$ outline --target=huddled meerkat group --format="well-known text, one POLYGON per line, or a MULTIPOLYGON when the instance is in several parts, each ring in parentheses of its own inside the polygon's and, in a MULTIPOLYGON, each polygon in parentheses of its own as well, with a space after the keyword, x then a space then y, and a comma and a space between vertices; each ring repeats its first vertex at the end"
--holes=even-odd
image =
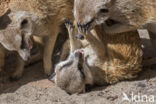
MULTIPOLYGON (((75 93, 79 93, 85 90, 86 85, 98 85, 113 84, 119 81, 135 78, 142 68, 142 56, 143 54, 141 44, 141 40, 137 31, 140 27, 148 30, 154 47, 156 46, 156 0, 9 0, 11 1, 6 0, 7 2, 7 10, 1 15, 0 20, 0 70, 3 67, 6 50, 18 52, 19 56, 19 66, 13 74, 12 78, 16 79, 21 78, 24 67, 24 60, 31 59, 30 53, 33 46, 33 41, 37 42, 41 39, 43 46, 43 60, 44 70, 46 75, 51 75, 51 80, 55 81, 55 84, 66 91, 71 94, 75 93), (69 55, 66 60, 60 61, 54 68, 51 59, 53 52, 56 39, 61 29, 60 25, 64 23, 64 21, 69 34, 69 38, 70 48, 69 55), (85 38, 82 40, 80 39, 85 38)), ((65 57, 66 53, 62 53, 63 57, 65 57)), ((3 1, 5 5, 5 0, 3 0, 3 1)))

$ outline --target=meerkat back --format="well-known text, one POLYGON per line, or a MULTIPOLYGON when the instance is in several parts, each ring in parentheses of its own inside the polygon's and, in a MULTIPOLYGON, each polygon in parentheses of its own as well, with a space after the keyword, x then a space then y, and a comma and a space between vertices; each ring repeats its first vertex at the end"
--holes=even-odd
POLYGON ((134 78, 137 76, 138 72, 140 72, 142 68, 142 58, 143 52, 142 54, 141 40, 137 31, 133 31, 122 33, 116 35, 112 35, 105 33, 102 29, 102 27, 95 28, 97 29, 98 34, 103 34, 103 41, 106 41, 107 45, 107 64, 103 64, 103 68, 101 69, 105 70, 106 74, 106 79, 108 83, 116 83, 117 81, 134 78))

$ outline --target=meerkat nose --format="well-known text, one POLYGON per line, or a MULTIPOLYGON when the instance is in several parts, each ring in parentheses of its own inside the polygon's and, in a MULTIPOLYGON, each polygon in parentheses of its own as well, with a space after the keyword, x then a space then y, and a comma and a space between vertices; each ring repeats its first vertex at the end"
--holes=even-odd
POLYGON ((84 36, 81 34, 79 34, 74 37, 77 39, 84 40, 84 36))
POLYGON ((83 57, 83 56, 82 52, 78 51, 75 53, 75 57, 79 57, 79 58, 83 57))

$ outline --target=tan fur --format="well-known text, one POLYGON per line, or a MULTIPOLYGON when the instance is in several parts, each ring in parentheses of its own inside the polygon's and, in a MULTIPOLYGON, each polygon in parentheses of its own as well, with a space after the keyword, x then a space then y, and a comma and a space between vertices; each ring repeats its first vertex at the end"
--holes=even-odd
POLYGON ((53 66, 52 65, 51 58, 56 39, 60 30, 60 26, 64 21, 66 19, 72 19, 73 17, 72 13, 73 5, 74 0, 11 0, 9 4, 9 8, 11 11, 11 13, 9 15, 10 20, 12 21, 9 25, 16 27, 18 26, 18 22, 24 19, 26 19, 30 22, 27 24, 31 24, 31 28, 29 25, 29 29, 25 30, 28 32, 32 35, 35 35, 41 37, 43 40, 44 45, 43 60, 44 64, 45 74, 50 75, 52 71, 53 66))
MULTIPOLYGON (((105 41, 107 45, 107 49, 106 61, 109 61, 105 63, 107 64, 102 64, 104 65, 102 69, 106 69, 106 73, 107 77, 106 76, 106 81, 110 83, 114 83, 121 80, 134 78, 138 75, 136 74, 141 71, 142 61, 142 54, 141 41, 139 38, 138 32, 136 31, 128 32, 119 34, 115 36, 110 36, 110 35, 103 32, 102 27, 98 27, 96 28, 97 34, 104 34, 102 41, 105 41)), ((102 48, 101 51, 98 53, 102 53, 103 52, 102 48)))
MULTIPOLYGON (((152 23, 156 21, 156 0, 88 0, 75 0, 74 13, 76 20, 76 21, 80 22, 80 24, 84 25, 91 21, 93 18, 94 20, 91 25, 94 25, 98 23, 103 23, 109 18, 119 22, 115 25, 108 27, 109 26, 105 27, 105 31, 109 33, 119 33, 128 31, 135 30, 147 24, 152 23), (109 11, 107 12, 101 12, 102 9, 106 9, 109 11), (93 23, 96 22, 95 24, 93 23)), ((95 28, 92 26, 91 26, 91 27, 95 28)))
MULTIPOLYGON (((95 85, 104 85, 108 83, 112 84, 122 80, 131 79, 137 77, 138 72, 142 71, 141 70, 142 60, 142 56, 141 41, 139 37, 139 35, 137 31, 128 32, 124 33, 119 33, 121 34, 111 36, 110 34, 106 34, 103 30, 103 26, 96 26, 94 31, 93 29, 91 33, 84 33, 86 38, 86 39, 89 43, 87 46, 83 47, 83 43, 81 43, 73 38, 70 38, 70 44, 76 47, 77 47, 77 49, 71 50, 71 52, 67 60, 61 62, 57 65, 55 69, 56 75, 53 79, 57 86, 58 86, 65 90, 69 93, 77 93, 81 92, 85 90, 85 86, 86 84, 95 85), (82 47, 80 48, 75 45, 74 44, 82 44, 82 47), (82 53, 79 51, 83 51, 83 57, 81 57, 82 53), (73 44, 72 41, 76 42, 73 44)), ((70 25, 69 26, 67 25, 70 37, 74 37, 75 35, 70 25)))
POLYGON ((153 28, 152 30, 151 25, 154 29, 156 26, 152 25, 156 23, 156 0, 125 0, 117 0, 110 8, 110 14, 109 18, 113 19, 120 22, 122 24, 117 24, 115 27, 115 25, 109 28, 107 25, 106 32, 108 28, 108 32, 111 33, 117 33, 129 31, 144 27, 145 28, 152 32, 156 33, 156 32, 153 28))

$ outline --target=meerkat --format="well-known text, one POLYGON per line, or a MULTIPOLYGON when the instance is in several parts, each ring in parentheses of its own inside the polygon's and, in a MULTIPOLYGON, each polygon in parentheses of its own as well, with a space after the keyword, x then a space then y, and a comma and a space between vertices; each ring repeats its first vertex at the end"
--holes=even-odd
MULTIPOLYGON (((24 66, 24 61, 27 61, 30 57, 30 52, 32 48, 33 43, 32 42, 31 35, 30 35, 26 33, 24 35, 24 31, 23 30, 22 32, 20 27, 14 28, 10 27, 12 28, 7 28, 6 24, 10 21, 6 19, 9 17, 5 16, 9 13, 5 12, 7 13, 3 15, 0 19, 0 49, 1 53, 0 51, 0 67, 1 71, 3 66, 4 66, 4 59, 7 51, 15 51, 19 54, 18 57, 17 61, 18 65, 15 72, 11 75, 11 78, 14 79, 19 79, 17 78, 21 77, 24 66)), ((19 24, 20 26, 20 23, 19 24)))
POLYGON ((56 65, 55 69, 55 73, 51 76, 51 80, 53 80, 57 86, 68 92, 70 94, 83 92, 85 90, 85 86, 89 84, 90 85, 98 85, 113 84, 119 81, 125 80, 128 79, 136 78, 139 71, 140 72, 141 71, 142 61, 142 55, 141 40, 140 40, 138 32, 136 31, 127 32, 116 35, 111 36, 103 31, 103 29, 102 25, 94 27, 96 28, 90 32, 89 31, 87 32, 86 28, 82 27, 83 28, 79 29, 84 35, 85 33, 85 38, 88 42, 90 44, 83 46, 83 42, 80 41, 75 39, 75 35, 76 35, 74 31, 76 31, 73 26, 69 21, 66 25, 67 28, 69 33, 70 45, 70 54, 68 58, 64 61, 61 62, 56 65), (77 46, 78 43, 81 46, 77 46))
POLYGON ((10 78, 15 80, 21 77, 22 76, 22 72, 24 67, 24 61, 27 61, 30 57, 30 52, 33 45, 32 42, 32 36, 24 30, 28 29, 29 28, 25 27, 25 24, 22 24, 22 21, 17 23, 18 26, 16 27, 14 27, 10 25, 11 21, 8 15, 9 15, 11 11, 9 10, 8 9, 8 5, 10 1, 11 0, 0 0, 0 70, 1 72, 5 63, 4 62, 5 57, 9 50, 10 51, 16 51, 18 54, 17 58, 17 62, 18 66, 17 66, 15 71, 11 76, 10 78), (23 30, 20 29, 23 27, 23 30))
MULTIPOLYGON (((64 21, 66 19, 73 19, 73 15, 72 12, 73 8, 74 0, 17 0, 12 0, 9 2, 9 6, 8 6, 11 11, 8 15, 8 16, 11 21, 11 22, 9 25, 13 27, 17 27, 19 26, 18 23, 22 21, 25 26, 23 26, 28 28, 26 29, 24 29, 26 31, 32 35, 35 36, 42 38, 43 42, 43 58, 44 70, 46 75, 50 75, 52 72, 53 65, 51 60, 56 39, 60 30, 60 26, 64 21)), ((21 30, 23 30, 23 29, 22 27, 21 30)))
POLYGON ((156 33, 155 29, 154 29, 156 21, 156 0, 88 0, 75 0, 74 7, 74 14, 75 18, 79 25, 87 25, 89 29, 91 29, 98 24, 105 24, 104 27, 106 28, 104 28, 107 33, 112 34, 125 32, 133 30, 135 30, 146 25, 154 25, 152 26, 146 26, 149 31, 156 33), (105 22, 108 20, 113 23, 113 25, 109 25, 105 22))
MULTIPOLYGON (((89 30, 93 29, 97 24, 101 24, 105 25, 103 26, 106 33, 111 34, 109 35, 113 34, 131 31, 135 30, 140 28, 147 29, 149 33, 151 42, 154 49, 155 48, 156 49, 156 4, 156 0, 75 0, 74 7, 74 16, 80 27, 82 26, 86 26, 89 30)), ((155 57, 152 62, 151 61, 149 62, 155 64, 154 63, 156 62, 155 57)))
POLYGON ((15 72, 12 74, 10 78, 15 79, 17 79, 21 77, 22 75, 23 70, 24 66, 24 61, 27 61, 30 57, 30 52, 32 48, 33 44, 32 41, 31 36, 27 34, 23 34, 23 31, 20 31, 20 28, 8 28, 10 29, 0 30, 0 67, 1 71, 4 65, 4 61, 7 51, 15 51, 19 54, 18 56, 17 63, 18 65, 15 72))

